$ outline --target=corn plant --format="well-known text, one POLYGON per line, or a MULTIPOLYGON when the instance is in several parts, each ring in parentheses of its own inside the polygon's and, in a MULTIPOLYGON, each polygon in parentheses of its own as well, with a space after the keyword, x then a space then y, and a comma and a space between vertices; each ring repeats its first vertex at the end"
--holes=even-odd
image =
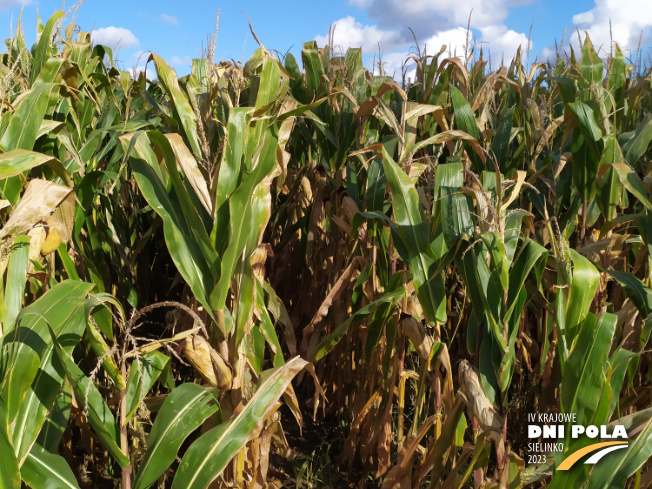
POLYGON ((519 55, 493 72, 480 49, 465 60, 415 52, 416 79, 408 84, 366 71, 359 48, 342 53, 309 41, 300 56, 276 56, 262 44, 245 64, 213 60, 214 48, 182 78, 156 53, 148 58, 156 78, 121 70, 109 48, 91 44, 90 34, 69 23, 60 11, 37 26, 37 43, 28 50, 20 22, 0 62, 0 291, 2 295, 0 353, 0 442, 6 461, 0 469, 2 487, 95 487, 103 483, 143 489, 158 484, 179 488, 278 486, 272 460, 292 453, 286 434, 304 426, 304 415, 341 422, 341 456, 328 462, 360 485, 379 487, 643 487, 651 481, 650 363, 649 346, 652 313, 649 167, 652 124, 649 73, 635 72, 617 45, 611 58, 600 60, 587 35, 579 52, 527 68, 519 55), (569 471, 556 470, 569 455, 588 445, 591 439, 565 437, 563 452, 547 454, 546 463, 528 463, 527 415, 534 412, 575 413, 576 423, 626 427, 630 445, 593 466, 579 463, 569 471))

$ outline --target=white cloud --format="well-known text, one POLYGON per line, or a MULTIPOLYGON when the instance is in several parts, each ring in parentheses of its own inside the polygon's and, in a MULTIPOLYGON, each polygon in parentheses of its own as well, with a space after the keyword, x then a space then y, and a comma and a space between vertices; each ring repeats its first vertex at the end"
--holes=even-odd
MULTIPOLYGON (((383 49, 393 50, 405 44, 397 31, 380 29, 376 26, 363 25, 350 16, 338 20, 332 24, 333 32, 333 43, 335 48, 348 49, 361 47, 364 53, 377 51, 379 42, 383 49)), ((319 35, 314 38, 321 47, 329 43, 328 36, 323 36, 319 35)))
MULTIPOLYGON (((460 26, 466 27, 471 13, 471 26, 478 29, 489 26, 501 25, 507 17, 509 12, 508 7, 529 3, 529 0, 412 0, 369 0, 365 7, 370 18, 376 20, 379 28, 411 27, 419 40, 433 35, 438 32, 456 28, 460 26)), ((409 32, 402 31, 405 39, 412 37, 409 32)))
POLYGON ((595 0, 595 7, 590 10, 573 16, 573 22, 579 29, 588 31, 590 38, 601 56, 610 52, 610 44, 612 38, 625 52, 625 56, 634 55, 642 34, 644 45, 652 36, 652 8, 649 0, 595 0))
POLYGON ((428 54, 435 54, 439 52, 442 46, 447 46, 444 54, 446 57, 463 56, 465 50, 467 38, 467 32, 466 28, 460 27, 439 32, 426 39, 423 45, 427 50, 428 54))
POLYGON ((541 52, 538 57, 537 56, 538 61, 550 63, 554 65, 555 59, 556 61, 557 53, 553 46, 546 46, 541 52))
MULTIPOLYGON (((522 49, 522 53, 524 56, 528 48, 528 36, 523 33, 519 33, 509 29, 505 25, 489 26, 479 29, 482 35, 481 41, 486 44, 493 59, 503 59, 506 65, 513 59, 517 52, 520 46, 522 49)), ((530 48, 533 46, 530 40, 530 48)))
POLYGON ((127 28, 110 26, 92 31, 91 38, 93 44, 100 44, 108 46, 114 49, 117 47, 126 49, 138 45, 139 41, 135 35, 127 28))
POLYGON ((190 66, 192 63, 192 59, 188 56, 182 57, 184 58, 178 56, 173 56, 170 61, 173 65, 182 66, 180 65, 186 66, 190 66))
POLYGON ((164 22, 171 25, 178 25, 178 20, 175 16, 164 13, 160 14, 160 19, 164 22))
MULTIPOLYGON (((510 7, 529 3, 533 0, 348 0, 349 4, 364 10, 373 23, 364 25, 351 16, 336 20, 333 41, 336 48, 361 47, 366 56, 377 54, 380 47, 385 72, 400 78, 403 63, 417 44, 430 55, 438 53, 442 45, 446 46, 444 56, 464 56, 467 40, 467 27, 471 11, 470 25, 472 30, 470 44, 475 40, 484 51, 489 50, 493 59, 507 62, 512 59, 520 45, 525 52, 528 46, 528 35, 509 29, 505 24, 510 7)), ((329 42, 328 35, 319 35, 314 38, 321 47, 329 42)), ((410 73, 413 67, 407 66, 410 73)))

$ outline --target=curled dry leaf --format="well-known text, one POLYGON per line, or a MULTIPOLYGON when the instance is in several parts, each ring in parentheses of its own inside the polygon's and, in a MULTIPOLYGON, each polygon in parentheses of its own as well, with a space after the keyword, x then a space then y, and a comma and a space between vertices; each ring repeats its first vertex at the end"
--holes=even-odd
POLYGON ((308 341, 314 332, 316 326, 327 314, 334 301, 342 294, 348 284, 352 279, 354 273, 358 268, 362 268, 367 264, 367 260, 361 256, 356 256, 342 274, 327 296, 324 300, 308 325, 303 329, 303 338, 301 346, 301 351, 306 352, 308 347, 308 341))
POLYGON ((218 352, 213 349, 205 338, 197 334, 183 340, 183 352, 188 360, 202 377, 213 386, 225 390, 231 388, 233 379, 231 369, 218 352))
POLYGON ((54 251, 61 241, 68 242, 71 238, 75 206, 75 198, 72 188, 41 179, 32 179, 29 184, 21 200, 11 214, 10 218, 0 232, 0 273, 4 272, 14 236, 21 235, 27 235, 31 236, 29 259, 38 260, 40 254, 44 255, 54 251))
POLYGON ((416 434, 408 439, 398 455, 396 465, 389 471, 380 489, 401 489, 411 487, 409 471, 414 459, 414 453, 418 451, 419 445, 421 441, 430 428, 435 424, 437 417, 431 416, 423 422, 416 434))
POLYGON ((419 301, 414 287, 413 282, 409 282, 407 286, 407 295, 406 306, 404 312, 415 318, 419 321, 421 321, 425 318, 424 314, 423 309, 419 301))
POLYGON ((255 276, 260 280, 263 281, 265 276, 265 263, 268 256, 274 256, 271 245, 267 244, 261 244, 256 247, 252 253, 249 258, 250 263, 255 276))
POLYGON ((183 171, 185 176, 195 191, 197 196, 204 207, 209 214, 213 215, 213 202, 205 179, 201 171, 199 164, 184 142, 182 138, 179 134, 165 134, 176 156, 177 164, 183 171))
POLYGON ((359 211, 358 206, 352 198, 348 196, 343 196, 339 211, 340 217, 344 219, 351 226, 354 217, 359 211))
POLYGON ((418 321, 412 317, 407 317, 400 322, 401 330, 411 341, 420 356, 423 360, 428 361, 434 342, 433 337, 427 333, 423 325, 418 321))

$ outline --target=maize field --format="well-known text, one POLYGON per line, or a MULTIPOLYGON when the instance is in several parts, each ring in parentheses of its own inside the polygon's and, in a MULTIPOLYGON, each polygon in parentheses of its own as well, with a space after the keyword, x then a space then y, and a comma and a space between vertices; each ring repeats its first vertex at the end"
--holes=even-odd
POLYGON ((91 37, 59 12, 37 26, 38 42, 27 47, 20 21, 1 58, 0 93, 0 488, 259 489, 337 487, 397 489, 522 488, 646 488, 652 486, 652 145, 652 88, 649 70, 629 62, 617 46, 609 57, 599 58, 588 36, 554 62, 525 64, 520 53, 509 64, 492 71, 479 49, 461 57, 415 52, 416 79, 400 81, 365 69, 361 50, 305 43, 299 59, 260 46, 246 63, 214 60, 214 47, 192 62, 192 73, 181 77, 156 53, 147 60, 156 77, 120 70, 109 47, 91 44, 91 37), (628 444, 593 464, 582 460, 563 470, 580 451, 619 432, 628 444), (561 428, 553 440, 535 430, 547 423, 561 428))

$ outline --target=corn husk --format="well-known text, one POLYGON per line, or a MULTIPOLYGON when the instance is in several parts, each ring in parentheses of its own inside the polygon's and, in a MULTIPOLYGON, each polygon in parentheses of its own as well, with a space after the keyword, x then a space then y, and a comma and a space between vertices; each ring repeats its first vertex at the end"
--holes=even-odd
POLYGON ((233 379, 231 369, 218 352, 214 350, 203 336, 195 334, 183 341, 183 352, 188 361, 205 380, 214 387, 222 389, 230 389, 232 384, 233 379))

